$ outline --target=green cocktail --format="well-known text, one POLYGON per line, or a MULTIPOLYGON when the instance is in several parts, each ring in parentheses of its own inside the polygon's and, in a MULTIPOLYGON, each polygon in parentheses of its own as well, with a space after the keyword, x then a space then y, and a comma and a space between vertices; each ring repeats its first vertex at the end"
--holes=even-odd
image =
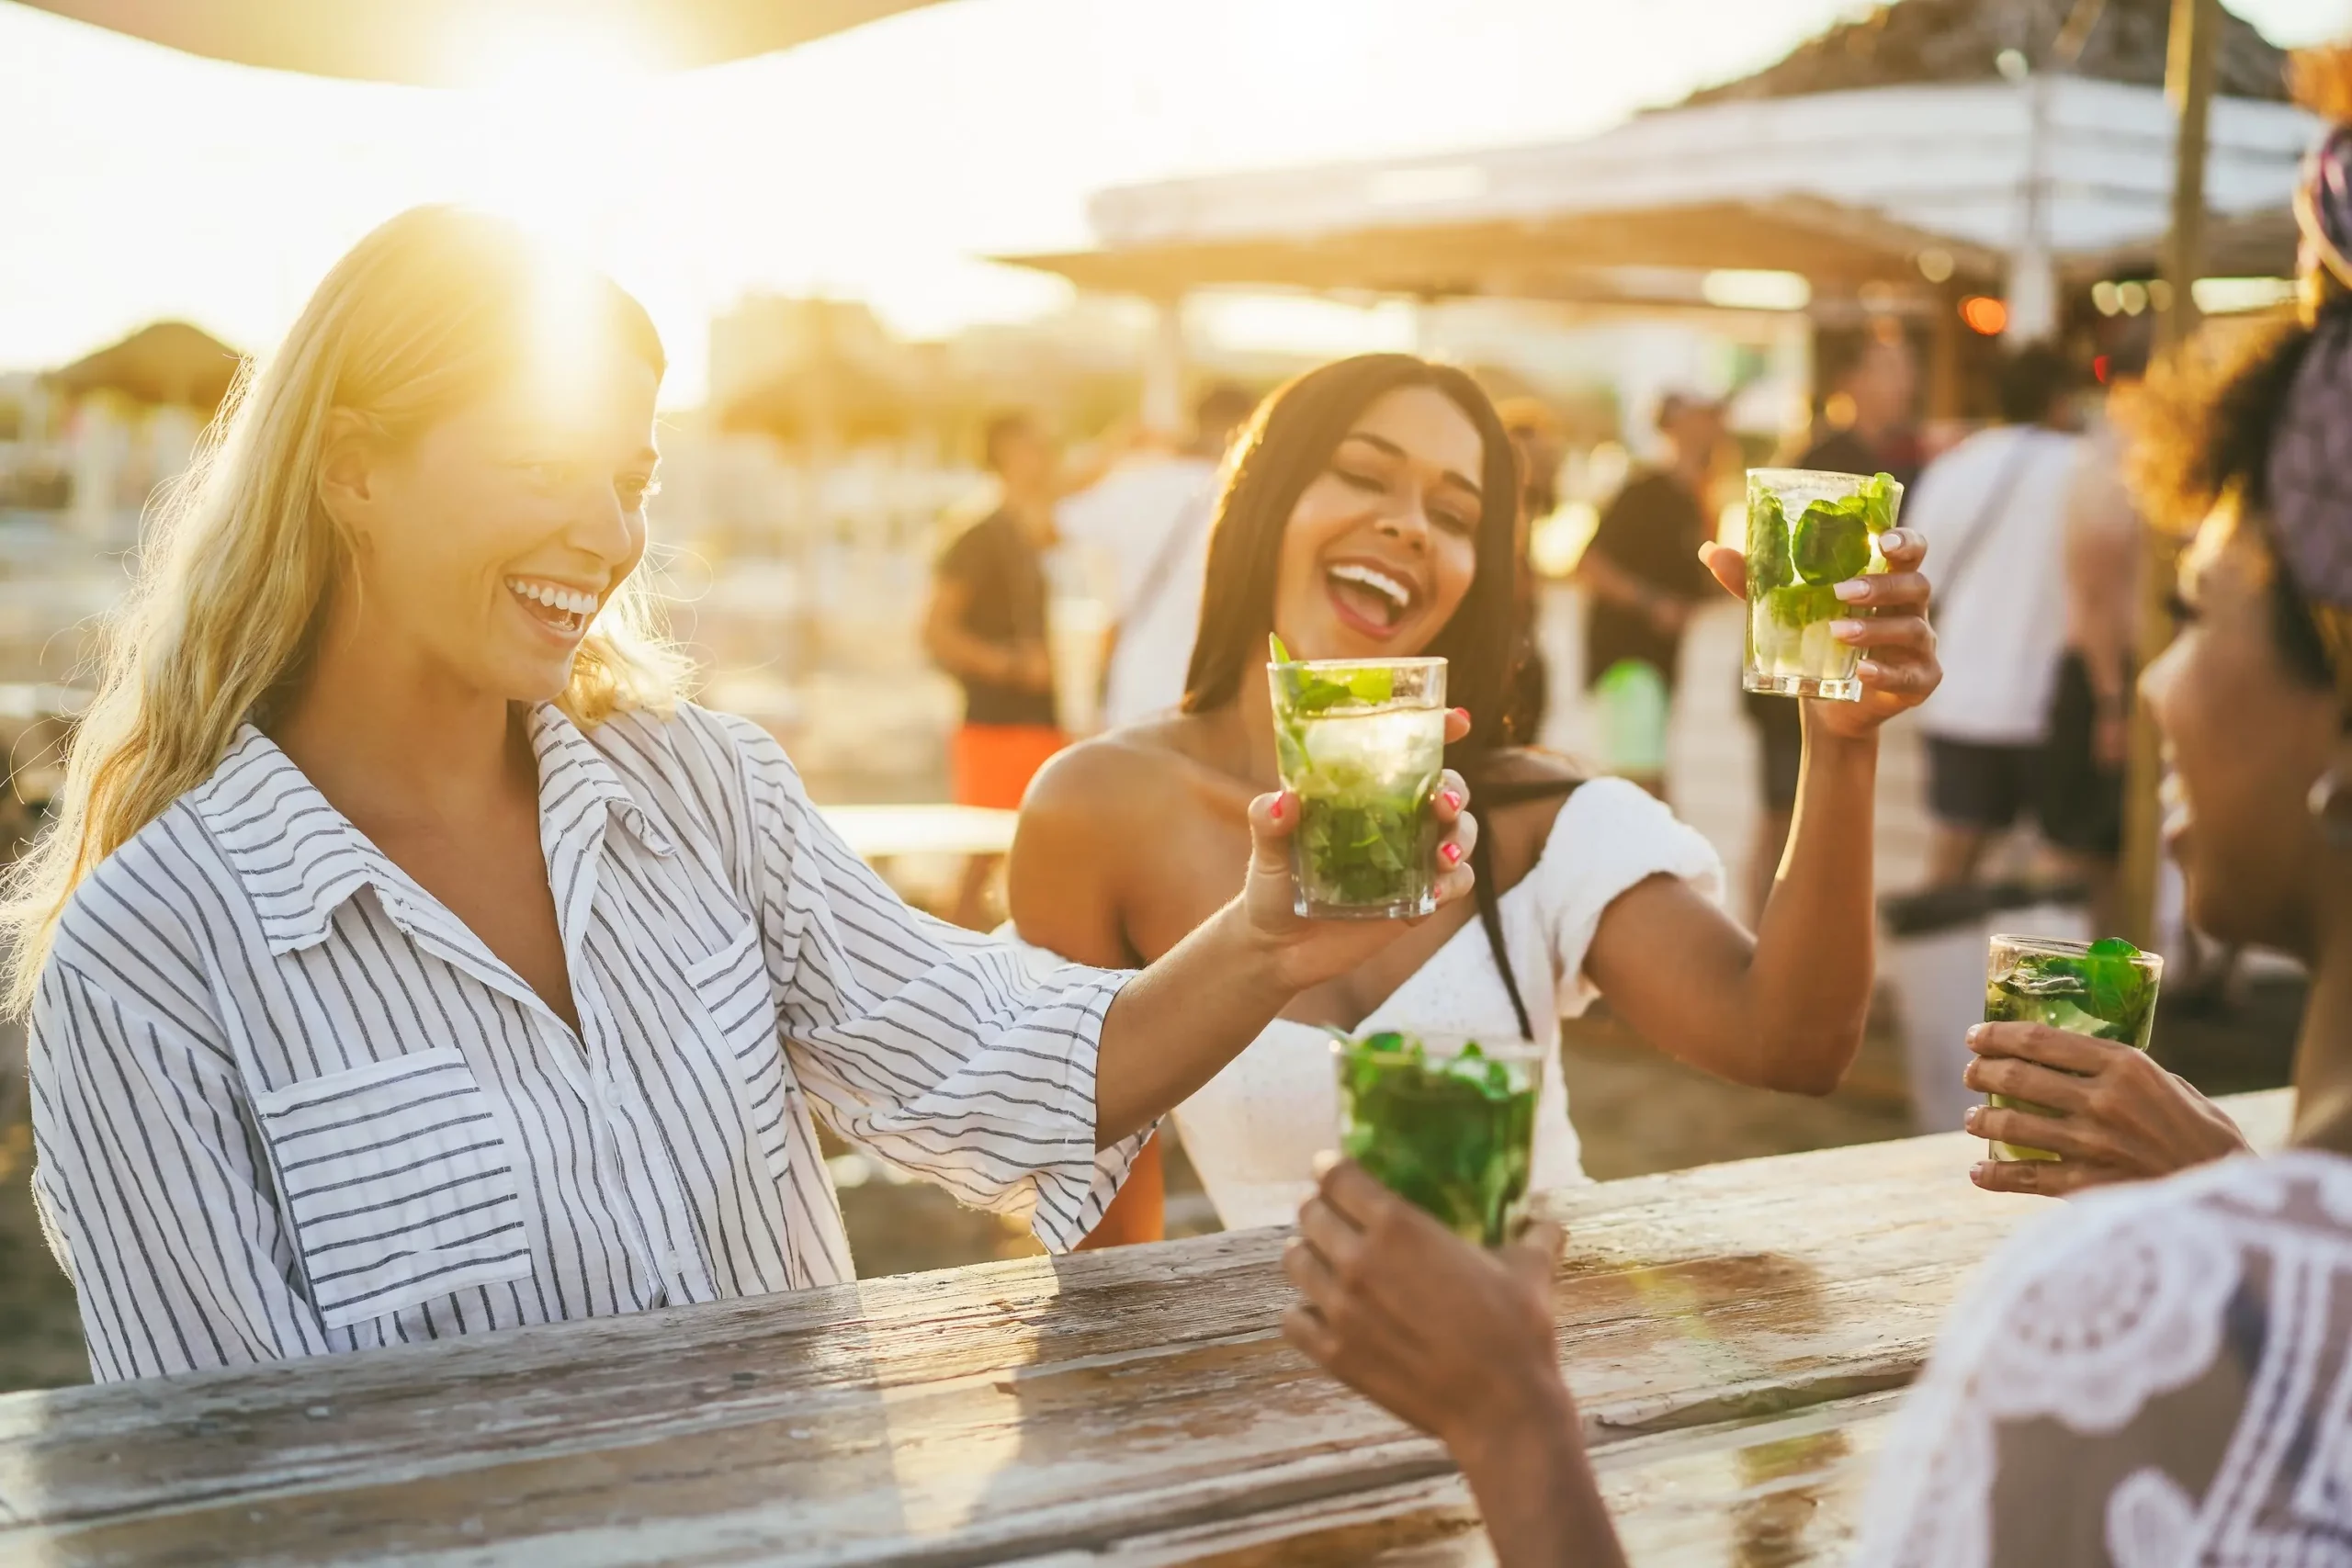
POLYGON ((1879 538, 1894 525, 1905 488, 1889 475, 1862 476, 1806 469, 1770 468, 1747 470, 1748 503, 1746 547, 1748 617, 1744 686, 1750 691, 1858 701, 1860 649, 1831 637, 1830 623, 1855 614, 1835 596, 1836 583, 1887 570, 1879 538))
POLYGON ((1302 807, 1293 849, 1297 912, 1311 918, 1415 918, 1434 911, 1438 829, 1432 805, 1445 762, 1444 659, 1293 662, 1275 638, 1273 662, 1269 664, 1280 775, 1302 807))
POLYGON ((1333 1043, 1340 1095, 1340 1152, 1468 1241, 1494 1247, 1510 1238, 1519 1224, 1532 1166, 1535 1106, 1543 1060, 1539 1048, 1523 1040, 1476 1041, 1384 1032, 1333 1043))
MULTIPOLYGON (((2086 943, 1996 933, 1990 942, 1984 1017, 1987 1022, 2031 1022, 2147 1050, 2162 975, 2163 959, 2118 938, 2086 943)), ((2005 1160, 2056 1160, 2053 1152, 1994 1141, 1990 1145, 1996 1158, 2005 1160)), ((2035 1103, 1993 1093, 1989 1103, 2055 1117, 2061 1113, 2035 1103)))

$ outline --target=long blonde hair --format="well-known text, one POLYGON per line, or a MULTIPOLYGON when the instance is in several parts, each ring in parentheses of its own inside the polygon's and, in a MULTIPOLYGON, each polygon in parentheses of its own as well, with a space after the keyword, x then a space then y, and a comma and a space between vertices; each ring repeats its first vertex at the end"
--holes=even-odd
MULTIPOLYGON (((100 682, 72 739, 54 825, 10 873, 0 903, 0 939, 9 942, 6 1010, 28 1007, 63 908, 87 874, 217 767, 244 721, 266 722, 304 680, 333 591, 350 577, 352 551, 320 501, 321 462, 333 413, 347 409, 395 441, 498 386, 551 337, 603 343, 663 370, 659 337, 642 308, 610 280, 562 265, 514 224, 466 209, 426 206, 398 215, 361 240, 323 279, 273 358, 245 369, 187 470, 164 496, 147 527, 135 583, 110 620, 100 682), (567 321, 548 320, 548 300, 563 300, 567 321)), ((666 709, 681 694, 685 665, 662 639, 651 598, 635 573, 612 597, 582 641, 560 706, 583 727, 629 708, 666 709)))

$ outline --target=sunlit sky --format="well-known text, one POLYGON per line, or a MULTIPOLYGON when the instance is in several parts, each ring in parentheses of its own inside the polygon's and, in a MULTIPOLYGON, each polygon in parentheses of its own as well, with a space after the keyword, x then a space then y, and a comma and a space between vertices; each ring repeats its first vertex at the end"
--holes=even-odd
MULTIPOLYGON (((673 354, 673 404, 700 398, 707 318, 749 289, 814 291, 868 299, 900 331, 919 337, 1054 309, 1066 296, 1058 282, 978 261, 981 254, 1085 245, 1087 195, 1131 180, 1339 157, 1390 155, 1581 133, 1764 63, 1854 7, 1844 0, 954 0, 783 53, 691 73, 638 75, 646 40, 573 35, 534 40, 481 62, 482 89, 441 91, 311 79, 203 61, 0 1, 0 368, 54 367, 159 316, 187 318, 243 348, 266 347, 336 255, 375 222, 416 201, 456 199, 509 209, 584 248, 647 300, 673 354)), ((2352 0, 2236 0, 2235 7, 2283 44, 2352 31, 2352 0)))

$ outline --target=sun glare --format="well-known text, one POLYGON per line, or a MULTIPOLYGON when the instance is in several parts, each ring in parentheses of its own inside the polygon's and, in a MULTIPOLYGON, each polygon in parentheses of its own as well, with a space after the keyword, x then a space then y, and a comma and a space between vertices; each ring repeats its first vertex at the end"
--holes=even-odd
POLYGON ((642 96, 660 62, 650 43, 623 30, 549 23, 473 40, 469 52, 476 88, 457 96, 475 125, 479 155, 468 172, 469 201, 508 215, 551 237, 584 243, 606 228, 640 186, 636 165, 645 155, 642 96))

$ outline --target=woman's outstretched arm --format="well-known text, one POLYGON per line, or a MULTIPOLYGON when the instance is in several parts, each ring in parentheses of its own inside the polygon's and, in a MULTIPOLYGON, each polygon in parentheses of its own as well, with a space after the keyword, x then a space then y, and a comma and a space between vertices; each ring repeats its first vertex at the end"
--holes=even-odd
MULTIPOLYGON (((1924 542, 1898 529, 1884 536, 1888 571, 1838 585, 1855 618, 1834 623, 1836 637, 1864 650, 1860 702, 1804 702, 1805 753, 1794 824, 1758 931, 1751 935, 1686 884, 1661 875, 1615 899, 1601 919, 1586 959, 1587 972, 1618 1014, 1645 1037, 1678 1057, 1735 1082, 1817 1095, 1834 1089, 1860 1043, 1874 977, 1873 819, 1879 727, 1925 700, 1941 679, 1927 608, 1924 542)), ((1744 592, 1745 566, 1736 552, 1711 545, 1706 560, 1727 592, 1744 592)))

